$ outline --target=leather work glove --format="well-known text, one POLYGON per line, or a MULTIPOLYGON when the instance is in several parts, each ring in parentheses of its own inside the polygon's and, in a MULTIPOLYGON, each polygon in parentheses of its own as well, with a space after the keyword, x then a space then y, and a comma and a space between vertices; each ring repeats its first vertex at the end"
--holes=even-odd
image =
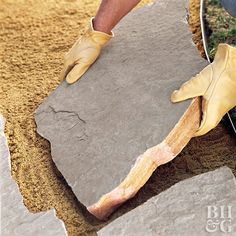
POLYGON ((77 40, 70 50, 66 53, 64 63, 64 67, 62 73, 62 79, 66 78, 66 81, 70 84, 74 83, 81 78, 81 77, 89 68, 95 61, 98 57, 100 53, 103 46, 114 36, 112 31, 110 35, 99 31, 95 31, 93 28, 93 18, 91 18, 89 27, 85 34, 77 40))
POLYGON ((214 60, 211 64, 206 67, 198 74, 187 82, 182 85, 179 90, 174 91, 171 96, 171 101, 175 103, 191 98, 199 96, 203 96, 202 105, 202 113, 203 111, 202 121, 198 131, 196 132, 195 136, 200 136, 205 134, 215 127, 218 126, 217 125, 225 114, 236 105, 236 48, 233 47, 226 44, 219 44, 214 60))

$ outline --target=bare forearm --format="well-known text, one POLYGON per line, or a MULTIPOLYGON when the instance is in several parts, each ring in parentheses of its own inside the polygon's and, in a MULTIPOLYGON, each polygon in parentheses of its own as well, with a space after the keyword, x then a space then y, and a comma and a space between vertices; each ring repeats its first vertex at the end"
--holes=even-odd
POLYGON ((141 0, 102 0, 101 4, 96 15, 94 21, 93 19, 94 28, 95 30, 100 31, 107 33, 111 33, 110 32, 122 18, 132 10, 141 0))

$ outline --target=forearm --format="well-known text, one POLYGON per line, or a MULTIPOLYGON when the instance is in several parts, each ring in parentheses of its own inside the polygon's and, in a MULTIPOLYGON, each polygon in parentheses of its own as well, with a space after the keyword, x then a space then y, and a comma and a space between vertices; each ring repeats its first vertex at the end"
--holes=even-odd
POLYGON ((94 27, 95 30, 104 32, 106 33, 110 33, 110 32, 124 16, 130 12, 141 0, 102 0, 102 1, 95 17, 93 21, 94 27))

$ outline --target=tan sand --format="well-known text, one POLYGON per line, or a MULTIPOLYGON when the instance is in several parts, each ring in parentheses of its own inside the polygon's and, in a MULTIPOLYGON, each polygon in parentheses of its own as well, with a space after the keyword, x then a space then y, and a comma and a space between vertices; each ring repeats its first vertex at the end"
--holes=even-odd
MULTIPOLYGON (((89 18, 94 15, 98 6, 99 0, 82 0, 78 1, 72 0, 61 1, 57 0, 48 1, 30 0, 0 0, 0 53, 1 61, 0 70, 1 74, 0 81, 0 112, 7 118, 6 129, 11 155, 12 165, 12 174, 19 186, 24 199, 24 203, 31 212, 38 212, 52 208, 56 209, 58 217, 64 221, 70 236, 85 235, 92 235, 94 231, 103 225, 87 216, 82 216, 83 209, 74 196, 71 190, 55 167, 50 155, 50 146, 48 142, 36 134, 36 128, 33 116, 33 112, 48 94, 59 85, 59 74, 62 67, 64 53, 69 49, 77 37, 84 32, 89 18)), ((206 171, 214 169, 220 166, 227 165, 236 173, 236 140, 220 125, 213 131, 204 137, 193 139, 180 155, 172 162, 159 168, 147 183, 135 197, 117 211, 112 218, 120 215, 181 180, 206 171)), ((192 12, 190 22, 195 34, 194 41, 200 42, 198 14, 198 0, 191 0, 192 12)), ((142 1, 143 4, 151 1, 142 1)))

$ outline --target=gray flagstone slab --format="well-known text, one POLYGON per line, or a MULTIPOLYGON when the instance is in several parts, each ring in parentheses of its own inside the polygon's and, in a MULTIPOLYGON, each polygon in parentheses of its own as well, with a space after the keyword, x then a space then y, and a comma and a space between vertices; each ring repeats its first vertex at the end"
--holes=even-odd
POLYGON ((1 212, 0 221, 0 236, 56 236, 65 236, 67 235, 64 223, 55 216, 55 210, 50 210, 46 212, 31 214, 24 205, 22 197, 20 193, 17 185, 11 176, 10 169, 10 155, 5 135, 4 134, 4 120, 0 113, 0 166, 1 170, 0 179, 0 214, 1 212))
POLYGON ((171 92, 204 68, 207 63, 200 55, 192 41, 186 18, 187 1, 183 0, 159 0, 154 4, 132 12, 126 16, 114 30, 115 36, 104 49, 100 57, 84 76, 75 84, 69 85, 64 82, 37 108, 35 116, 38 133, 50 141, 53 159, 57 167, 63 175, 79 200, 86 206, 93 204, 104 194, 110 191, 118 185, 128 173, 136 158, 148 148, 158 144, 164 139, 177 122, 188 106, 190 101, 173 105, 169 100, 171 92))

